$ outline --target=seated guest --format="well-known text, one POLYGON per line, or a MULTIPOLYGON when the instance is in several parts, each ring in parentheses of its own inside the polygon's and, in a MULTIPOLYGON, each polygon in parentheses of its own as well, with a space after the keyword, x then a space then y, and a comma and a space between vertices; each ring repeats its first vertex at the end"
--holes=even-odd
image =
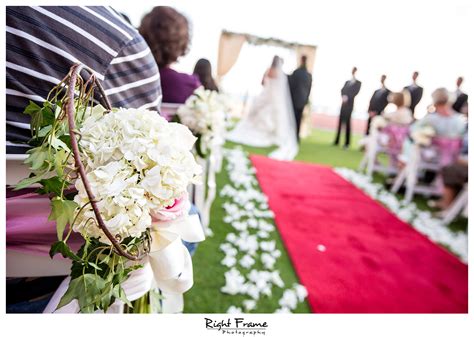
POLYGON ((140 24, 139 31, 147 42, 151 50, 160 71, 163 102, 170 103, 184 103, 187 99, 201 83, 196 76, 178 72, 169 67, 181 57, 187 53, 190 40, 190 34, 188 21, 185 16, 170 7, 164 6, 157 6, 152 9, 152 11, 145 15, 140 24))
MULTIPOLYGON (((410 134, 412 134, 418 130, 421 130, 425 127, 431 127, 434 131, 434 136, 446 138, 460 138, 463 136, 466 124, 463 117, 459 114, 454 113, 450 106, 449 99, 449 92, 444 88, 437 88, 432 94, 433 104, 435 111, 426 115, 426 116, 412 124, 410 128, 410 134)), ((399 157, 402 167, 407 161, 412 148, 412 140, 406 139, 404 143, 402 153, 399 157)))
POLYGON ((194 68, 193 74, 197 76, 204 87, 205 89, 218 92, 219 90, 212 76, 212 70, 211 63, 206 59, 202 58, 197 61, 197 62, 194 68))
POLYGON ((404 94, 399 92, 389 94, 389 102, 394 104, 396 106, 396 110, 392 112, 384 113, 383 116, 388 122, 399 124, 406 125, 410 124, 413 120, 412 113, 410 109, 405 106, 404 98, 404 94))
POLYGON ((428 126, 433 128, 436 136, 450 138, 460 138, 463 136, 466 125, 463 117, 458 114, 454 114, 449 103, 449 92, 444 88, 437 88, 432 95, 435 112, 428 114, 423 118, 414 123, 411 127, 411 132, 423 127, 428 126))
POLYGON ((92 69, 101 81, 112 105, 117 107, 158 109, 161 99, 161 95, 158 69, 146 43, 136 30, 111 9, 103 7, 44 7, 8 6, 6 10, 6 142, 7 154, 24 153, 30 148, 26 143, 30 140, 30 116, 22 113, 30 100, 40 105, 46 99, 48 92, 64 78, 73 64, 80 62, 92 69), (139 81, 139 85, 129 87, 125 85, 139 81))
POLYGON ((460 156, 457 162, 451 165, 444 167, 441 172, 442 177, 444 186, 442 196, 440 200, 433 205, 443 210, 449 207, 454 200, 457 195, 463 188, 464 184, 468 182, 468 134, 467 129, 463 138, 463 145, 460 156))

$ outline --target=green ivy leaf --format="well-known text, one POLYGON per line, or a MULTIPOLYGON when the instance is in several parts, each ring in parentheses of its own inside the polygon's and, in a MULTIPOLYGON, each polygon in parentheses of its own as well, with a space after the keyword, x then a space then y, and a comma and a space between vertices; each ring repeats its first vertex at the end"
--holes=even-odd
POLYGON ((67 200, 56 198, 51 201, 51 213, 48 219, 54 221, 56 221, 56 225, 58 240, 62 240, 63 233, 66 226, 68 224, 72 225, 75 215, 75 211, 78 207, 78 205, 75 201, 67 200))
POLYGON ((133 307, 132 303, 128 300, 124 291, 120 284, 116 284, 113 289, 113 293, 114 297, 119 299, 123 301, 126 304, 131 307, 133 307))
POLYGON ((64 180, 56 176, 48 179, 43 179, 38 182, 43 186, 36 191, 39 194, 46 194, 53 193, 58 196, 61 195, 62 188, 64 180))
POLYGON ((26 107, 24 111, 24 115, 25 114, 32 116, 37 113, 41 110, 41 107, 34 102, 30 100, 28 105, 26 107))
POLYGON ((87 263, 95 269, 99 271, 100 271, 103 269, 101 268, 96 264, 92 262, 89 262, 87 263))
POLYGON ((60 150, 56 152, 54 158, 54 165, 56 172, 58 176, 63 176, 64 172, 65 162, 68 155, 68 152, 64 150, 60 150))
POLYGON ((16 185, 15 184, 14 190, 19 190, 30 186, 38 182, 43 179, 44 174, 42 175, 35 175, 31 177, 23 179, 16 185))
POLYGON ((52 259, 57 253, 61 253, 61 255, 65 258, 69 258, 74 261, 81 263, 82 261, 69 247, 64 241, 58 241, 54 243, 53 243, 50 249, 49 254, 52 259))
POLYGON ((52 127, 52 125, 48 125, 40 129, 37 135, 37 137, 42 138, 43 138, 51 131, 52 127))
POLYGON ((56 117, 55 115, 54 108, 52 103, 48 101, 44 101, 46 102, 43 102, 43 106, 41 109, 41 113, 43 118, 43 122, 41 125, 41 127, 53 124, 54 121, 56 117))
POLYGON ((68 147, 63 141, 56 137, 50 137, 50 142, 51 146, 57 150, 63 149, 64 150, 69 152, 70 151, 68 147))
POLYGON ((105 287, 101 295, 100 304, 105 313, 110 306, 113 298, 113 283, 111 282, 107 282, 105 287))
POLYGON ((51 103, 47 101, 43 102, 43 107, 38 106, 35 102, 30 101, 29 105, 25 108, 24 113, 30 115, 31 119, 30 123, 32 132, 37 138, 38 136, 39 130, 43 127, 47 126, 52 124, 55 118, 51 103))
POLYGON ((27 165, 29 165, 31 170, 34 171, 38 170, 42 168, 49 156, 48 151, 46 148, 41 146, 42 147, 37 147, 27 151, 28 155, 28 156, 26 160, 23 162, 27 165))
POLYGON ((57 309, 69 304, 72 300, 77 299, 81 312, 92 313, 100 300, 106 284, 105 280, 101 277, 95 274, 84 274, 72 280, 71 281, 67 290, 59 302, 57 309))

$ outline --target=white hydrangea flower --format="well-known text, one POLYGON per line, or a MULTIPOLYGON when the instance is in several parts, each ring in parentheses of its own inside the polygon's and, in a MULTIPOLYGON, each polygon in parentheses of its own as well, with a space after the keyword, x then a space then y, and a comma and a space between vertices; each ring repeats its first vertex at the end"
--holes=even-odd
POLYGON ((199 87, 194 92, 178 110, 177 113, 181 123, 187 126, 196 134, 201 136, 201 144, 205 146, 204 150, 210 149, 214 145, 219 145, 223 143, 223 138, 226 128, 226 124, 228 109, 223 103, 225 99, 219 98, 220 94, 214 91, 204 89, 204 87, 199 87))
POLYGON ((225 278, 226 282, 225 286, 221 288, 221 291, 228 294, 233 295, 237 294, 242 292, 243 286, 245 282, 245 279, 240 273, 237 269, 233 268, 232 269, 226 272, 225 274, 225 278))
POLYGON ((294 289, 299 302, 303 302, 304 300, 308 295, 307 289, 302 285, 298 284, 294 284, 293 289, 294 289))
POLYGON ((271 255, 267 253, 263 253, 261 256, 261 260, 264 265, 266 269, 272 270, 274 267, 275 262, 276 264, 276 258, 271 255))
POLYGON ((230 255, 227 255, 221 262, 221 264, 226 266, 229 267, 233 267, 236 263, 237 261, 235 257, 230 255))
POLYGON ((249 255, 247 254, 243 256, 239 263, 241 266, 247 269, 254 265, 255 264, 255 260, 249 255))
POLYGON ((254 300, 244 300, 242 303, 246 311, 250 311, 255 309, 256 307, 256 301, 254 300))
MULTIPOLYGON (((175 123, 169 123, 155 112, 141 109, 117 109, 105 114, 97 113, 98 109, 94 108, 90 117, 86 118, 80 129, 81 137, 79 144, 84 155, 86 173, 106 226, 114 236, 118 236, 122 239, 128 237, 138 237, 151 226, 152 218, 156 213, 172 205, 187 192, 187 186, 198 181, 197 177, 202 170, 195 160, 191 150, 196 139, 185 126, 175 123)), ((93 215, 91 206, 86 206, 79 215, 74 230, 84 235, 98 238, 105 243, 110 243, 95 223, 88 221, 93 215)), ((82 180, 78 178, 75 185, 78 191, 75 201, 82 207, 89 202, 82 180)))
POLYGON ((279 301, 279 305, 283 307, 286 307, 293 310, 295 309, 298 303, 298 298, 295 291, 291 289, 286 289, 288 290, 285 290, 282 297, 279 301))
POLYGON ((230 306, 227 311, 227 313, 231 314, 235 314, 242 313, 242 309, 239 307, 234 306, 230 306))
POLYGON ((275 313, 280 314, 288 314, 292 313, 290 309, 287 307, 282 307, 278 309, 275 312, 275 313))

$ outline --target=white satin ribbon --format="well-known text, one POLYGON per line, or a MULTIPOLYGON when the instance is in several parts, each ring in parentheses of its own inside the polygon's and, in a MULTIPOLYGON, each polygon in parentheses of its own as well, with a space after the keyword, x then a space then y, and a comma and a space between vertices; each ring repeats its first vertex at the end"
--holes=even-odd
MULTIPOLYGON (((163 223, 157 223, 152 226, 152 243, 150 251, 147 257, 140 261, 143 267, 132 272, 129 277, 122 285, 128 300, 132 301, 141 297, 154 287, 161 289, 170 295, 174 302, 180 303, 182 294, 191 288, 193 284, 193 276, 192 259, 187 249, 182 243, 182 239, 189 242, 199 242, 204 240, 205 236, 197 215, 191 215, 171 222, 163 223)), ((43 313, 79 313, 79 306, 77 300, 71 301, 68 305, 56 310, 60 300, 67 290, 71 278, 67 277, 61 284, 46 307, 43 313)), ((118 300, 112 304, 106 313, 123 313, 123 302, 118 300)))

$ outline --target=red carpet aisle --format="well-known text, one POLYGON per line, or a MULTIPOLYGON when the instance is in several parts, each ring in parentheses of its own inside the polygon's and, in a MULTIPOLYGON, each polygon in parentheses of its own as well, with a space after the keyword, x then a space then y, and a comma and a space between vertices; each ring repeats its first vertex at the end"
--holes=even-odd
POLYGON ((453 255, 430 241, 327 167, 298 163, 281 162, 260 156, 252 156, 252 161, 257 170, 257 177, 263 191, 269 198, 269 205, 274 212, 277 226, 302 284, 306 287, 309 293, 308 300, 313 311, 320 313, 466 313, 468 306, 467 290, 468 268, 453 255))

